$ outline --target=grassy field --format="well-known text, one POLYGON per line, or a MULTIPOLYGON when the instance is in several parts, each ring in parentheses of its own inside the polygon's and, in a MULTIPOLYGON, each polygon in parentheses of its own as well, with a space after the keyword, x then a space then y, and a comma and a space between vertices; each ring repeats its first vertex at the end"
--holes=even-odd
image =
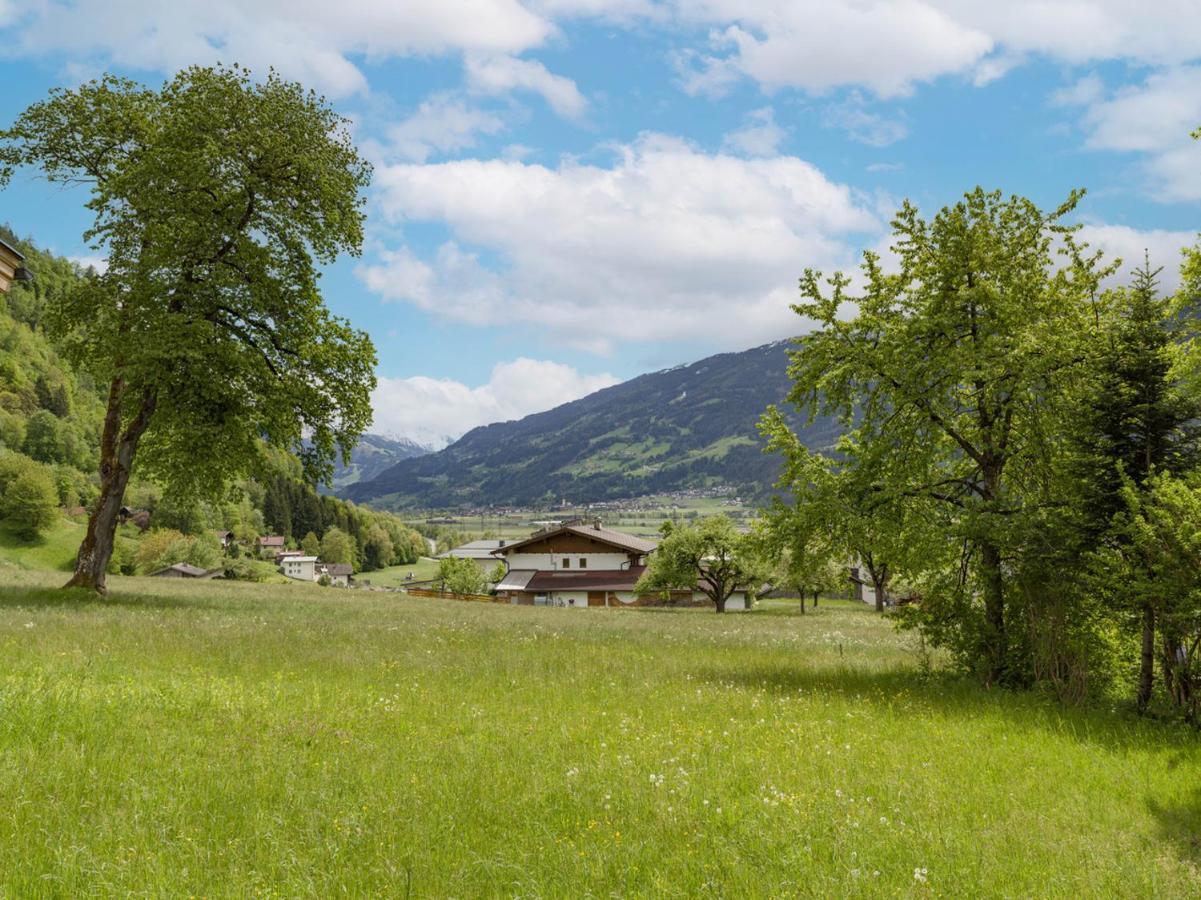
POLYGON ((1107 709, 1064 710, 1036 696, 989 692, 954 678, 921 675, 908 641, 865 608, 833 603, 801 618, 790 602, 724 618, 705 611, 568 610, 460 603, 308 587, 115 579, 112 599, 80 603, 49 587, 60 579, 8 566, 0 578, 0 896, 156 895, 264 896, 982 896, 1189 897, 1201 893, 1201 753, 1195 733, 1107 709))
POLYGON ((437 560, 429 557, 422 557, 416 563, 409 565, 394 566, 369 572, 362 572, 355 576, 356 580, 361 583, 368 583, 372 586, 401 587, 413 581, 421 582, 431 579, 437 574, 439 564, 437 560), (413 575, 413 579, 405 579, 409 573, 413 575))

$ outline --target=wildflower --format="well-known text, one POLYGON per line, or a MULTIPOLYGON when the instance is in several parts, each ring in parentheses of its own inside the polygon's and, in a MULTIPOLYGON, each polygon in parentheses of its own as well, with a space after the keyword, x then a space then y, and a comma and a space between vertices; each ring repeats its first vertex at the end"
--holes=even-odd
POLYGON ((928 871, 925 867, 919 867, 914 869, 914 881, 921 883, 926 883, 928 871))

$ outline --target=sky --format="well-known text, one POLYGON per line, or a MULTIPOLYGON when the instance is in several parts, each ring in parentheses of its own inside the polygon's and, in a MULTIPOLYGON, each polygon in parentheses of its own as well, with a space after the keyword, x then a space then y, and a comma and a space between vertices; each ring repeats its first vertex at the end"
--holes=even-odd
MULTIPOLYGON (((979 184, 1055 206, 1076 186, 1089 189, 1075 214, 1088 241, 1133 266, 1147 249, 1172 288, 1181 247, 1195 243, 1201 223, 1201 143, 1189 137, 1201 123, 1201 0, 465 0, 0 0, 0 128, 49 91, 114 71, 154 86, 187 64, 240 63, 261 74, 271 67, 320 91, 352 124, 356 143, 374 166, 363 254, 333 263, 322 279, 328 305, 373 337, 379 356, 374 431, 440 446, 473 427, 546 409, 642 373, 788 337, 806 326, 790 309, 804 269, 851 269, 864 249, 887 249, 890 216, 906 198, 930 215, 979 184)), ((103 264, 104 248, 84 244, 86 192, 49 185, 25 171, 0 196, 0 218, 44 247, 87 263, 103 264)))

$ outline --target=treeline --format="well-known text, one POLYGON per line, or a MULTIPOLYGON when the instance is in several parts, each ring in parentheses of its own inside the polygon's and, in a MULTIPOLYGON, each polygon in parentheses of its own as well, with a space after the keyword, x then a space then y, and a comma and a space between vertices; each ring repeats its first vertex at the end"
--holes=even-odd
POLYGON ((771 409, 761 425, 773 449, 784 457, 783 497, 767 512, 765 533, 800 583, 833 559, 853 562, 876 591, 878 604, 900 603, 899 621, 986 683, 1048 687, 1071 701, 1118 691, 1134 698, 1139 709, 1176 708, 1197 722, 1201 685, 1201 351, 1196 329, 1201 295, 1201 250, 1187 253, 1179 292, 1164 294, 1152 263, 1124 267, 1089 248, 1064 221, 1080 195, 1049 212, 1022 198, 976 191, 928 221, 907 203, 893 222, 893 266, 867 253, 855 291, 848 277, 806 272, 797 311, 818 324, 791 355, 792 403, 805 410, 838 415, 846 431, 834 455, 824 456, 806 450, 781 414, 771 409), (1129 286, 1107 288, 1120 276, 1129 286))

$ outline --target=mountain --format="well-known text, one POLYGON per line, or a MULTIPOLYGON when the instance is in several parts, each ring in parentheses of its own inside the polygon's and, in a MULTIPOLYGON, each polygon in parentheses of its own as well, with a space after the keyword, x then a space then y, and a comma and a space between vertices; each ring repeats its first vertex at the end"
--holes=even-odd
MULTIPOLYGON (((778 458, 765 454, 755 426, 766 406, 783 401, 790 386, 786 373, 788 340, 736 353, 721 354, 687 365, 644 375, 542 413, 474 429, 442 451, 398 463, 372 479, 349 485, 342 495, 354 500, 392 508, 547 504, 565 498, 574 504, 698 488, 726 486, 750 497, 769 492, 779 470, 778 458)), ((836 438, 835 422, 824 418, 803 429, 802 438, 812 447, 830 447, 836 438)))
POLYGON ((334 494, 352 484, 373 479, 401 461, 419 457, 430 453, 432 449, 406 438, 389 438, 372 434, 364 434, 352 452, 350 462, 344 466, 340 461, 335 468, 332 485, 334 494))

